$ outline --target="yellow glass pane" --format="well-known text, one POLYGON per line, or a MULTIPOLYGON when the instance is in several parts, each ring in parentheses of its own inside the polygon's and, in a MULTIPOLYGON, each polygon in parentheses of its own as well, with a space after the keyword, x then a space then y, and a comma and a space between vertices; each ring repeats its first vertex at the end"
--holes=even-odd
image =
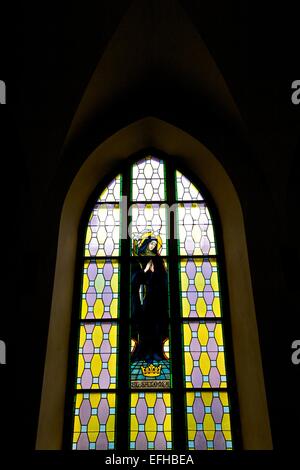
MULTIPOLYGON (((193 360, 191 354, 187 352, 185 352, 185 371, 186 375, 191 375, 191 374, 193 370, 193 360)), ((192 384, 188 383, 187 384, 188 387, 192 387, 192 384)))
POLYGON ((132 393, 131 396, 131 407, 136 407, 137 403, 138 403, 139 397, 138 393, 132 393))
POLYGON ((185 323, 184 323, 183 327, 184 337, 184 345, 186 345, 190 344, 192 338, 192 334, 191 329, 189 324, 185 323))
POLYGON ((166 406, 169 407, 171 406, 171 395, 168 393, 164 393, 163 395, 163 399, 166 406))
POLYGON ((92 408, 97 408, 99 406, 101 395, 97 393, 92 393, 94 394, 90 394, 90 403, 92 408))
POLYGON ((230 441, 232 439, 232 435, 230 430, 225 430, 223 429, 222 431, 225 439, 230 441))
POLYGON ((164 431, 170 431, 172 430, 171 419, 171 414, 167 414, 164 421, 164 431))
POLYGON ((222 430, 227 430, 227 431, 231 429, 230 421, 230 417, 229 413, 224 413, 222 420, 222 430))
POLYGON ((207 353, 205 352, 200 355, 200 359, 199 364, 200 362, 200 368, 202 372, 204 375, 208 375, 210 370, 210 359, 207 353))
POLYGON ((116 371, 116 354, 112 354, 108 362, 108 369, 110 373, 110 374, 115 375, 116 371))
POLYGON ((222 325, 223 324, 219 323, 217 324, 216 324, 214 332, 215 334, 215 338, 218 345, 219 346, 223 346, 223 338, 222 325))
POLYGON ((113 432, 107 432, 106 434, 109 442, 111 443, 114 442, 115 438, 115 433, 113 432))
POLYGON ((110 407, 115 407, 116 401, 116 395, 113 393, 111 393, 107 395, 107 400, 110 407))
POLYGON ((110 313, 112 318, 117 318, 118 312, 118 299, 113 299, 111 303, 110 309, 110 313))
MULTIPOLYGON (((87 293, 86 292, 89 286, 89 280, 87 274, 84 274, 83 279, 83 284, 82 289, 83 293, 87 293)), ((85 265, 86 267, 86 264, 85 265)))
POLYGON ((83 396, 82 394, 78 394, 76 397, 75 406, 76 408, 80 408, 81 405, 83 400, 83 396))
POLYGON ((76 433, 80 433, 81 429, 81 424, 79 416, 75 416, 74 419, 74 432, 76 433))
POLYGON ((204 418, 203 423, 204 430, 210 430, 210 431, 215 429, 215 423, 211 414, 209 413, 207 413, 204 418))
POLYGON ((136 427, 135 429, 131 428, 132 429, 130 433, 130 440, 131 442, 135 442, 137 438, 138 434, 138 430, 136 427))
MULTIPOLYGON (((205 284, 205 280, 203 274, 199 272, 197 272, 195 276, 195 286, 198 292, 202 292, 204 289, 205 284)), ((200 263, 196 263, 197 265, 200 263)))
POLYGON ((189 413, 188 413, 187 417, 188 427, 189 430, 196 430, 196 422, 193 414, 189 413))
POLYGON ((182 273, 181 278, 181 287, 183 291, 187 291, 188 287, 188 278, 186 274, 184 273, 182 273))
POLYGON ((117 343, 117 325, 113 325, 110 330, 109 337, 110 342, 113 348, 114 347, 115 347, 117 343))
MULTIPOLYGON (((118 273, 114 273, 111 279, 111 287, 113 292, 116 293, 118 292, 118 273)), ((115 268, 118 266, 115 264, 113 264, 114 268, 115 268)))
POLYGON ((146 435, 148 440, 153 440, 148 436, 153 433, 155 435, 157 428, 157 424, 154 415, 148 415, 145 423, 145 427, 146 435))
POLYGON ((81 353, 78 357, 78 365, 77 376, 80 377, 81 377, 84 371, 84 359, 82 354, 81 353))
POLYGON ((190 305, 187 298, 182 298, 182 313, 183 317, 188 317, 190 313, 190 305))
POLYGON ((148 441, 153 442, 155 439, 157 433, 155 432, 157 431, 146 431, 146 436, 148 440, 148 441))
POLYGON ((220 375, 226 376, 225 364, 225 360, 223 351, 218 353, 217 362, 217 367, 219 371, 220 375))
MULTIPOLYGON (((204 434, 207 440, 209 441, 213 441, 213 440, 215 436, 215 431, 213 430, 204 430, 204 434)), ((207 449, 210 450, 210 448, 207 449)))
POLYGON ((99 348, 103 340, 103 333, 102 326, 100 325, 96 325, 94 328, 92 335, 92 337, 93 343, 95 348, 99 348))
POLYGON ((228 394, 224 392, 221 392, 219 395, 223 406, 228 406, 229 402, 228 401, 228 394))
POLYGON ((206 313, 206 304, 204 299, 202 298, 198 298, 196 304, 196 310, 198 314, 199 317, 205 317, 206 313))
POLYGON ((146 393, 146 402, 149 408, 150 407, 154 407, 156 401, 157 395, 156 397, 156 393, 146 393))
POLYGON ((86 236, 85 243, 88 244, 90 243, 92 236, 91 226, 90 228, 88 225, 86 232, 86 236))
POLYGON ((201 345, 202 346, 206 346, 208 342, 209 336, 208 329, 206 324, 201 323, 199 326, 198 331, 198 335, 199 341, 201 345))
POLYGON ((211 285, 213 290, 215 291, 219 291, 218 275, 217 272, 213 272, 211 276, 211 285))
POLYGON ((106 429, 109 433, 109 431, 113 431, 115 427, 115 415, 109 415, 109 416, 106 423, 106 429))
POLYGON ((213 310, 214 313, 216 317, 220 317, 221 316, 220 299, 221 298, 215 297, 212 304, 213 310))
POLYGON ((79 440, 80 434, 79 432, 74 432, 73 435, 73 444, 77 444, 78 440, 79 440))
POLYGON ((211 405, 212 401, 212 393, 210 392, 206 393, 203 393, 201 396, 203 402, 206 407, 212 406, 211 405))
POLYGON ((194 401, 194 394, 192 393, 187 393, 186 398, 186 400, 187 406, 191 407, 193 405, 194 401))
POLYGON ((137 418, 135 414, 131 414, 130 419, 130 429, 133 430, 138 430, 138 422, 137 418))
POLYGON ((85 319, 88 311, 88 307, 87 303, 85 299, 82 299, 81 310, 81 318, 84 319, 85 319))
POLYGON ((92 374, 94 377, 99 376, 102 368, 102 361, 100 356, 101 355, 95 354, 92 359, 91 364, 91 368, 92 374))
POLYGON ((82 326, 81 325, 80 330, 79 347, 82 348, 86 340, 86 332, 84 327, 82 326))
POLYGON ((92 432, 96 433, 99 432, 99 423, 98 416, 91 416, 88 423, 88 433, 92 433, 92 432))
POLYGON ((97 299, 94 305, 94 317, 97 319, 103 318, 102 317, 104 313, 104 305, 102 299, 97 299))

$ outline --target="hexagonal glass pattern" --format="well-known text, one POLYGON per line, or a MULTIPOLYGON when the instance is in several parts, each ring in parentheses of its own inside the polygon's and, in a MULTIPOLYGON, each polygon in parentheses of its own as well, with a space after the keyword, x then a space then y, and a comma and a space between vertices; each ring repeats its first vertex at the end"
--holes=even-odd
POLYGON ((91 214, 86 233, 85 246, 85 257, 108 256, 119 256, 120 238, 120 209, 118 203, 105 203, 101 204, 97 203, 94 208, 91 214))
POLYGON ((194 318, 201 317, 212 318, 221 316, 218 271, 217 260, 206 258, 201 259, 189 258, 185 258, 180 261, 180 268, 181 302, 182 316, 185 318, 194 318))
POLYGON ((164 166, 164 162, 161 160, 152 156, 148 156, 134 164, 132 170, 132 201, 161 201, 165 200, 165 189, 164 166))
POLYGON ((107 450, 115 448, 115 427, 116 397, 115 393, 78 393, 75 398, 75 411, 73 435, 73 450, 107 450))
MULTIPOLYGON (((232 449, 232 443, 224 350, 222 316, 217 255, 212 221, 210 212, 199 190, 184 174, 177 170, 175 174, 173 193, 176 198, 175 215, 178 252, 172 254, 178 257, 180 309, 183 344, 184 377, 188 446, 189 450, 232 449)), ((86 231, 82 280, 79 337, 78 347, 73 439, 73 450, 96 449, 107 450, 115 448, 115 422, 118 389, 117 378, 117 357, 118 351, 120 274, 122 269, 120 254, 120 204, 122 197, 122 175, 118 175, 107 186, 98 198, 90 216, 86 231)), ((172 421, 171 406, 172 380, 169 338, 163 344, 164 360, 150 362, 145 360, 132 362, 129 377, 130 389, 130 450, 172 450, 172 421)), ((147 156, 131 166, 130 197, 134 204, 130 207, 128 233, 135 239, 131 244, 131 255, 134 255, 138 241, 152 233, 159 241, 159 255, 164 256, 165 265, 168 266, 168 235, 171 223, 167 203, 167 189, 165 173, 165 163, 159 157, 147 156)), ((131 354, 139 341, 131 339, 131 354)))
POLYGON ((178 227, 179 249, 179 254, 183 256, 211 255, 215 255, 216 253, 214 233, 212 222, 209 211, 205 203, 190 203, 178 203, 178 227))
POLYGON ((227 392, 202 392, 187 392, 186 397, 187 429, 188 427, 188 446, 189 450, 232 450, 232 441, 230 417, 230 410, 227 392))
POLYGON ((176 174, 176 184, 177 200, 182 201, 199 201, 203 200, 203 198, 200 193, 199 191, 191 181, 179 171, 177 169, 176 174))
POLYGON ((223 335, 221 323, 213 322, 187 322, 183 324, 184 352, 185 376, 185 386, 188 388, 227 388, 227 383, 225 365, 223 335))
POLYGON ((166 207, 164 204, 151 204, 135 203, 130 209, 131 220, 130 229, 130 235, 132 235, 132 240, 140 237, 142 233, 149 232, 160 237, 162 244, 160 251, 160 253, 162 256, 166 255, 167 250, 166 243, 166 214, 167 216, 166 207))
POLYGON ((84 263, 82 286, 81 317, 83 319, 114 319, 118 317, 119 299, 119 261, 107 259, 108 260, 86 261, 84 263))
POLYGON ((118 325, 110 322, 85 323, 81 325, 80 332, 78 358, 77 383, 77 389, 112 389, 116 388, 116 362, 118 325))
POLYGON ((113 202, 120 201, 121 193, 121 175, 119 175, 111 181, 101 194, 98 199, 98 202, 113 202))
POLYGON ((172 433, 171 410, 171 398, 170 393, 164 393, 143 392, 131 394, 130 425, 130 450, 166 450, 172 448, 172 433))

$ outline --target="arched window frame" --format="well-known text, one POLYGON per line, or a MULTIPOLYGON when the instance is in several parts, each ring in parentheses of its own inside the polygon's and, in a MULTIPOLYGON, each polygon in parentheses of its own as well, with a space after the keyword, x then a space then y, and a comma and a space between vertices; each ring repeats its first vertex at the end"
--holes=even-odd
MULTIPOLYGON (((72 176, 65 189, 65 194, 57 222, 58 238, 51 306, 49 314, 49 325, 36 444, 36 450, 61 450, 64 446, 64 433, 66 389, 69 368, 68 355, 70 338, 76 261, 78 250, 78 236, 81 217, 91 194, 99 182, 99 174, 102 178, 111 171, 115 174, 123 161, 140 149, 152 146, 165 152, 169 155, 180 155, 179 160, 192 170, 207 187, 215 202, 222 224, 229 301, 231 316, 233 347, 240 415, 242 441, 244 450, 269 450, 273 448, 262 362, 251 277, 245 222, 239 193, 234 184, 222 157, 231 158, 226 144, 215 147, 215 139, 202 137, 195 138, 185 130, 157 117, 148 116, 137 120, 102 139, 97 140, 95 147, 79 151, 82 159, 76 174, 72 176)), ((238 158, 248 149, 247 145, 239 145, 233 154, 238 158)), ((56 191, 55 183, 52 191, 56 191)))
MULTIPOLYGON (((165 179, 168 190, 167 204, 171 205, 175 200, 175 171, 178 170, 192 182, 200 191, 209 210, 212 221, 216 246, 216 257, 218 267, 221 298, 221 314, 220 320, 222 325, 226 364, 227 388, 223 390, 228 392, 231 405, 230 414, 232 438, 235 450, 242 447, 239 410, 233 357, 231 324, 230 317, 224 253, 222 234, 222 228, 218 212, 210 194, 200 180, 176 157, 167 154, 154 148, 147 148, 134 154, 102 179, 92 193, 83 212, 80 224, 74 286, 72 324, 71 329, 69 353, 69 369, 66 400, 66 406, 64 430, 64 447, 70 450, 72 435, 74 386, 76 378, 76 360, 78 341, 78 327, 81 298, 82 275, 83 263, 82 251, 85 242, 86 230, 91 213, 99 196, 117 174, 121 174, 126 193, 130 194, 130 172, 133 164, 149 155, 162 159, 165 163, 165 179), (174 177, 173 184, 169 185, 167 180, 174 177)), ((181 326, 183 319, 180 314, 179 283, 177 264, 180 257, 171 255, 177 253, 177 241, 171 238, 169 257, 172 265, 169 270, 170 298, 173 299, 170 307, 171 311, 178 311, 176 318, 170 320, 171 326, 171 337, 175 335, 176 340, 171 341, 171 354, 175 364, 181 363, 181 374, 173 374, 173 409, 177 409, 177 415, 173 422, 173 451, 188 451, 187 440, 182 438, 183 429, 186 437, 187 431, 184 401, 184 389, 183 382, 184 366, 182 356, 183 352, 177 341, 181 336, 181 326), (179 308, 175 307, 176 302, 179 308)), ((125 315, 120 316, 118 321, 120 330, 119 357, 128 358, 122 361, 123 367, 129 370, 128 353, 128 346, 130 337, 129 326, 129 304, 125 315)), ((124 437, 125 429, 129 438, 129 434, 126 413, 118 413, 116 427, 116 450, 125 452, 129 450, 128 442, 124 437)), ((124 393, 118 395, 119 408, 129 410, 129 400, 130 390, 125 375, 118 388, 124 393)), ((125 301, 130 280, 129 269, 120 267, 120 297, 125 301)), ((122 246, 120 251, 129 253, 129 239, 120 240, 122 246)), ((123 255, 120 255, 120 265, 122 262, 123 255)), ((208 387, 205 391, 211 391, 208 387)))

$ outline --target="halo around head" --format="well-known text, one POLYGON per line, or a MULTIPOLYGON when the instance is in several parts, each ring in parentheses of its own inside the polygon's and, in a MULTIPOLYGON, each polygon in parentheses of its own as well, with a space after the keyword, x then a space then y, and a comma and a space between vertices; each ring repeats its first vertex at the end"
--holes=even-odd
POLYGON ((161 236, 159 234, 152 231, 146 230, 146 231, 136 234, 134 238, 133 239, 133 251, 134 255, 138 255, 138 251, 140 247, 144 244, 144 243, 148 238, 149 242, 154 239, 157 243, 157 253, 160 253, 162 248, 162 244, 163 244, 161 236))

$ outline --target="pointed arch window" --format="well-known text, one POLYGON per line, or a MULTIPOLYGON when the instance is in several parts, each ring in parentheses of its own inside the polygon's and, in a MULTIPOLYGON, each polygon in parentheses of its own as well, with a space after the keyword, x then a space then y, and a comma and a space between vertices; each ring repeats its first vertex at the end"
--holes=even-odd
POLYGON ((232 390, 228 377, 224 346, 224 323, 219 254, 211 211, 206 199, 204 189, 192 183, 169 159, 165 160, 156 155, 147 155, 129 165, 109 183, 96 199, 84 232, 84 247, 81 253, 80 313, 77 328, 78 336, 75 387, 72 406, 72 449, 84 449, 179 450, 232 449, 232 390))

